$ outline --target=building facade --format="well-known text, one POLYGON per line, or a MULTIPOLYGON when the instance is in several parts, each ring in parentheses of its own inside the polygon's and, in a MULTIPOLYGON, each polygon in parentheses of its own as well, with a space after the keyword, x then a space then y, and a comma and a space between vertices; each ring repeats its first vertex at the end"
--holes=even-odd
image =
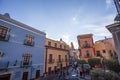
POLYGON ((96 41, 94 45, 96 57, 104 57, 106 59, 115 59, 116 57, 115 50, 113 46, 111 46, 113 45, 109 43, 107 39, 103 40, 96 41))
POLYGON ((66 43, 61 40, 62 41, 58 41, 46 38, 45 53, 45 60, 44 73, 47 75, 54 73, 55 73, 60 70, 62 70, 68 67, 69 65, 69 52, 68 54, 69 50, 68 51, 69 47, 66 43))
POLYGON ((119 63, 120 65, 120 22, 116 22, 107 26, 106 27, 112 34, 114 40, 116 51, 118 57, 119 63))
POLYGON ((85 60, 87 61, 88 59, 94 57, 95 56, 94 49, 93 36, 92 34, 86 34, 82 35, 78 35, 77 37, 79 46, 80 54, 80 59, 85 60))
POLYGON ((0 80, 25 80, 36 79, 43 75, 44 67, 44 51, 45 39, 46 35, 45 33, 35 29, 29 26, 17 21, 10 18, 9 14, 1 15, 0 13, 0 80))

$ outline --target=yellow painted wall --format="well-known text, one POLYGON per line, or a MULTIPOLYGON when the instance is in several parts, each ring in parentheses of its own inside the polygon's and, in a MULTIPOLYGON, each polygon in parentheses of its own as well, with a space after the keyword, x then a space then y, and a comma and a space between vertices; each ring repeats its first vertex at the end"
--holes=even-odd
MULTIPOLYGON (((51 67, 51 70, 54 71, 54 67, 57 66, 58 61, 57 63, 58 57, 58 55, 61 55, 61 59, 63 60, 62 63, 63 67, 66 67, 66 62, 69 66, 69 60, 67 63, 65 60, 65 55, 67 55, 67 59, 69 59, 68 51, 69 47, 66 43, 58 41, 57 41, 50 39, 46 38, 45 52, 45 56, 43 57, 46 57, 46 47, 47 49, 47 63, 46 72, 48 72, 48 67, 51 67), (54 55, 52 57, 53 60, 54 58, 54 62, 52 63, 48 63, 49 58, 49 54, 50 54, 54 55), (48 43, 51 42, 51 46, 48 46, 48 43), (57 43, 57 47, 55 47, 55 43, 57 43), (60 48, 60 45, 62 45, 62 48, 60 48), (66 48, 65 49, 65 47, 66 47, 66 48)), ((45 65, 44 67, 44 72, 45 70, 45 65)))
POLYGON ((111 44, 110 44, 106 42, 97 41, 97 43, 96 41, 94 45, 95 49, 95 53, 96 51, 100 51, 101 55, 105 58, 108 59, 112 59, 112 58, 109 53, 110 49, 112 52, 114 56, 114 49, 111 44), (103 53, 103 50, 107 51, 105 52, 107 53, 103 53))

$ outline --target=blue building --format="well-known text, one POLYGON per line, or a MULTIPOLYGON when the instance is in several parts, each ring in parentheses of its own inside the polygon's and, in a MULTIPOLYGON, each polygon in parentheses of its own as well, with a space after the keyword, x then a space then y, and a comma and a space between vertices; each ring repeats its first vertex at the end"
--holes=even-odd
POLYGON ((17 21, 10 18, 9 14, 5 13, 7 14, 3 15, 0 14, 0 80, 30 80, 40 78, 38 77, 43 76, 44 66, 44 48, 46 35, 45 33, 35 29, 27 25, 17 21))

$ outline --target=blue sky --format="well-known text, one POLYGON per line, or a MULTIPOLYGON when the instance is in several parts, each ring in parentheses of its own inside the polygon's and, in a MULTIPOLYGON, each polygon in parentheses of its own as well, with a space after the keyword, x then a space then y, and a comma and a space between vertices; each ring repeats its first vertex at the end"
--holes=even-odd
POLYGON ((76 48, 78 47, 77 36, 77 35, 86 34, 92 33, 94 41, 102 39, 104 39, 105 36, 110 37, 111 37, 111 33, 105 28, 105 26, 114 22, 114 18, 117 12, 116 11, 115 6, 113 2, 113 0, 0 0, 0 14, 9 13, 11 17, 12 18, 16 20, 26 24, 32 27, 40 30, 46 32, 48 38, 52 38, 53 39, 58 40, 61 38, 67 43, 73 42, 76 48))

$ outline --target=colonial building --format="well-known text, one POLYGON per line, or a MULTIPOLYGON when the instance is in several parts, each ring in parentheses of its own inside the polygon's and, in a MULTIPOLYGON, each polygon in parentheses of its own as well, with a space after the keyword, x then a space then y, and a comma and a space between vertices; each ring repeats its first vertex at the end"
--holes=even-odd
POLYGON ((110 25, 106 26, 107 28, 112 34, 115 44, 116 50, 118 56, 119 64, 120 62, 120 22, 116 22, 110 25))
POLYGON ((47 74, 51 74, 57 72, 59 70, 61 70, 68 67, 69 65, 69 53, 68 55, 69 49, 68 51, 69 47, 63 40, 62 42, 62 39, 59 41, 54 40, 46 38, 45 53, 45 60, 44 73, 47 74))
POLYGON ((106 37, 105 39, 94 42, 96 43, 94 44, 96 57, 104 57, 106 59, 115 59, 116 57, 114 46, 111 44, 110 38, 107 39, 106 37))
POLYGON ((87 59, 91 58, 95 56, 94 49, 93 37, 92 36, 94 35, 90 34, 86 34, 82 35, 78 35, 77 37, 79 46, 80 50, 79 48, 80 52, 80 56, 82 60, 89 60, 87 59))
POLYGON ((25 80, 36 79, 43 75, 44 65, 44 51, 45 39, 46 35, 45 33, 35 29, 27 25, 12 19, 13 18, 10 18, 9 14, 5 13, 7 14, 3 15, 0 14, 0 80, 25 80))
POLYGON ((115 5, 118 13, 114 20, 115 22, 111 24, 106 26, 106 27, 112 34, 115 44, 116 50, 118 57, 119 65, 120 63, 120 0, 114 0, 115 5))

